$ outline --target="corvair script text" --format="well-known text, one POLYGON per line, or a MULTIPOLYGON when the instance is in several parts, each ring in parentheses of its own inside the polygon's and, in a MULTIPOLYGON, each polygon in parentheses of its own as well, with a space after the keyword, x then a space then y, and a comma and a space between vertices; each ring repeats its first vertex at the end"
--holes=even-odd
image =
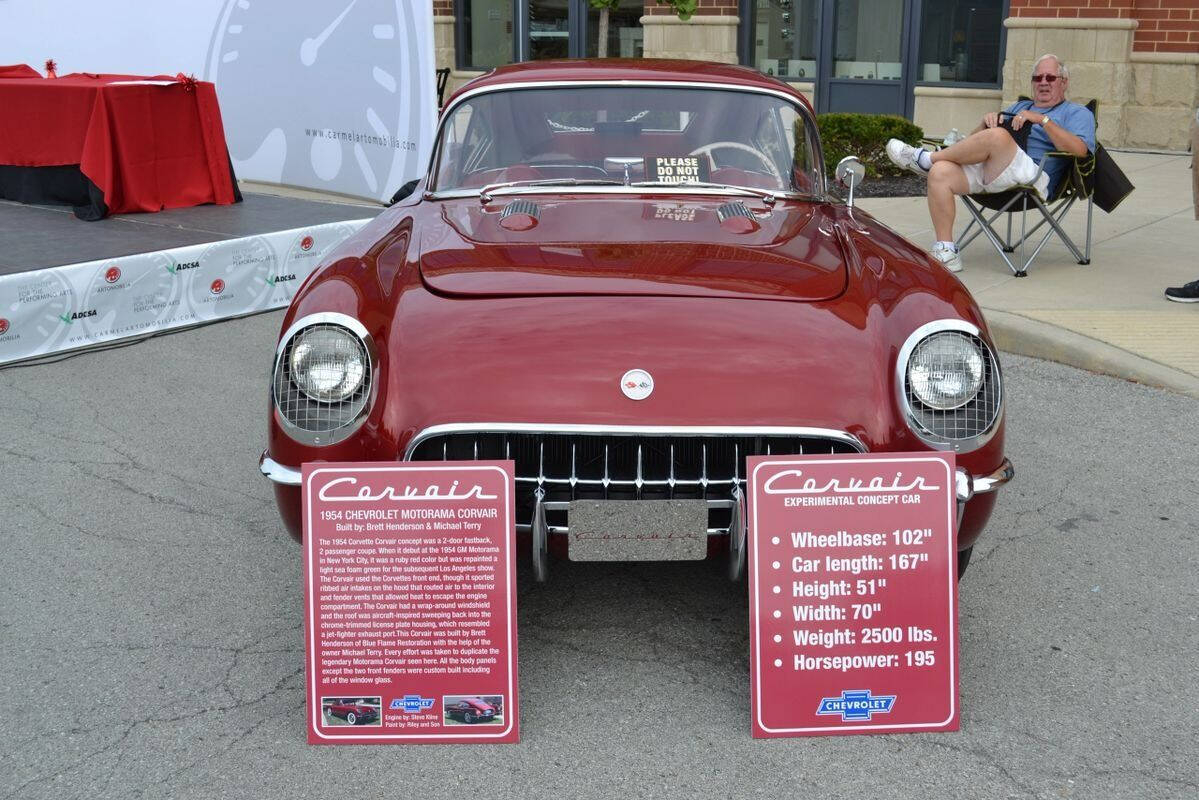
POLYGON ((775 487, 774 484, 782 478, 801 478, 803 473, 800 469, 779 472, 767 480, 763 490, 768 494, 823 494, 830 491, 836 493, 863 493, 925 491, 936 491, 941 487, 925 485, 924 477, 918 476, 908 484, 901 483, 903 472, 897 472, 889 485, 884 484, 884 479, 880 476, 873 477, 867 482, 860 478, 849 478, 844 486, 839 479, 833 478, 821 487, 814 478, 807 478, 800 487, 775 487))
POLYGON ((436 484, 423 488, 410 486, 400 488, 393 486, 385 486, 377 491, 368 485, 361 486, 354 495, 329 494, 331 489, 342 484, 357 485, 358 479, 350 476, 331 481, 323 486, 318 493, 321 500, 331 502, 372 502, 382 500, 388 500, 398 502, 415 502, 476 499, 481 500, 497 500, 497 495, 485 494, 482 487, 476 484, 462 494, 458 492, 459 481, 453 481, 447 493, 443 493, 441 487, 436 484))

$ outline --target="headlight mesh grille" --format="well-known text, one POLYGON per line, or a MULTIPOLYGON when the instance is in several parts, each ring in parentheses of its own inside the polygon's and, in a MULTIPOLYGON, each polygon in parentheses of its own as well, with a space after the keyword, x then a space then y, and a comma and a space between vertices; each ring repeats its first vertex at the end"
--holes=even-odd
POLYGON ((291 426, 300 431, 321 435, 312 443, 329 444, 348 434, 365 408, 369 398, 373 365, 366 349, 356 333, 342 326, 328 323, 317 323, 297 331, 286 344, 277 362, 273 383, 274 402, 280 414, 291 426), (333 330, 348 337, 359 349, 358 355, 365 367, 363 379, 357 390, 344 401, 322 402, 311 399, 299 388, 291 373, 291 358, 293 350, 303 334, 322 329, 333 330))
POLYGON ((959 337, 978 349, 983 356, 983 383, 975 398, 959 408, 943 411, 936 410, 924 404, 913 390, 906 365, 904 369, 904 390, 913 423, 922 435, 950 441, 960 441, 972 439, 987 432, 995 422, 1000 411, 1001 395, 999 367, 990 350, 980 338, 958 331, 943 331, 931 335, 959 337))

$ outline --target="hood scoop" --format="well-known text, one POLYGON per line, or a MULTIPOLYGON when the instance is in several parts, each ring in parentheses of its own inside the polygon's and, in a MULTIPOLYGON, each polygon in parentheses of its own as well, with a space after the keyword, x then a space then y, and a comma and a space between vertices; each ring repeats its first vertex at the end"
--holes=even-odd
POLYGON ((733 201, 721 205, 717 210, 717 218, 721 228, 731 233, 743 234, 756 232, 762 227, 757 216, 740 201, 733 201))
POLYGON ((523 231, 531 229, 539 223, 540 210, 537 204, 525 199, 516 199, 511 202, 500 212, 498 225, 503 228, 510 231, 523 231))

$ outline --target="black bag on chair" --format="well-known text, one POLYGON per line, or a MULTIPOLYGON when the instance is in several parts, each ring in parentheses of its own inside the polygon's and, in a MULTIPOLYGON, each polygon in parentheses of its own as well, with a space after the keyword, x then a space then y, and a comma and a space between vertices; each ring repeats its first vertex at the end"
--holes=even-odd
POLYGON ((1104 211, 1110 213, 1132 192, 1135 187, 1107 152, 1103 146, 1097 143, 1092 173, 1084 178, 1091 190, 1094 203, 1104 211))

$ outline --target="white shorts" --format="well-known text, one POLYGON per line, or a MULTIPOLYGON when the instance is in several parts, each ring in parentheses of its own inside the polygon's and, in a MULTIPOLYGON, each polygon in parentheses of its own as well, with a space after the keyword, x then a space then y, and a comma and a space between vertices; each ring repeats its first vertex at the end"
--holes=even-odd
MULTIPOLYGON (((1037 173, 1038 166, 1024 150, 1018 149, 1016 154, 1006 168, 989 184, 983 181, 984 167, 983 163, 962 165, 968 181, 970 194, 995 193, 1006 191, 1018 185, 1030 185, 1037 173)), ((1043 199, 1047 199, 1048 193, 1049 176, 1043 172, 1036 180, 1035 188, 1043 199)))

